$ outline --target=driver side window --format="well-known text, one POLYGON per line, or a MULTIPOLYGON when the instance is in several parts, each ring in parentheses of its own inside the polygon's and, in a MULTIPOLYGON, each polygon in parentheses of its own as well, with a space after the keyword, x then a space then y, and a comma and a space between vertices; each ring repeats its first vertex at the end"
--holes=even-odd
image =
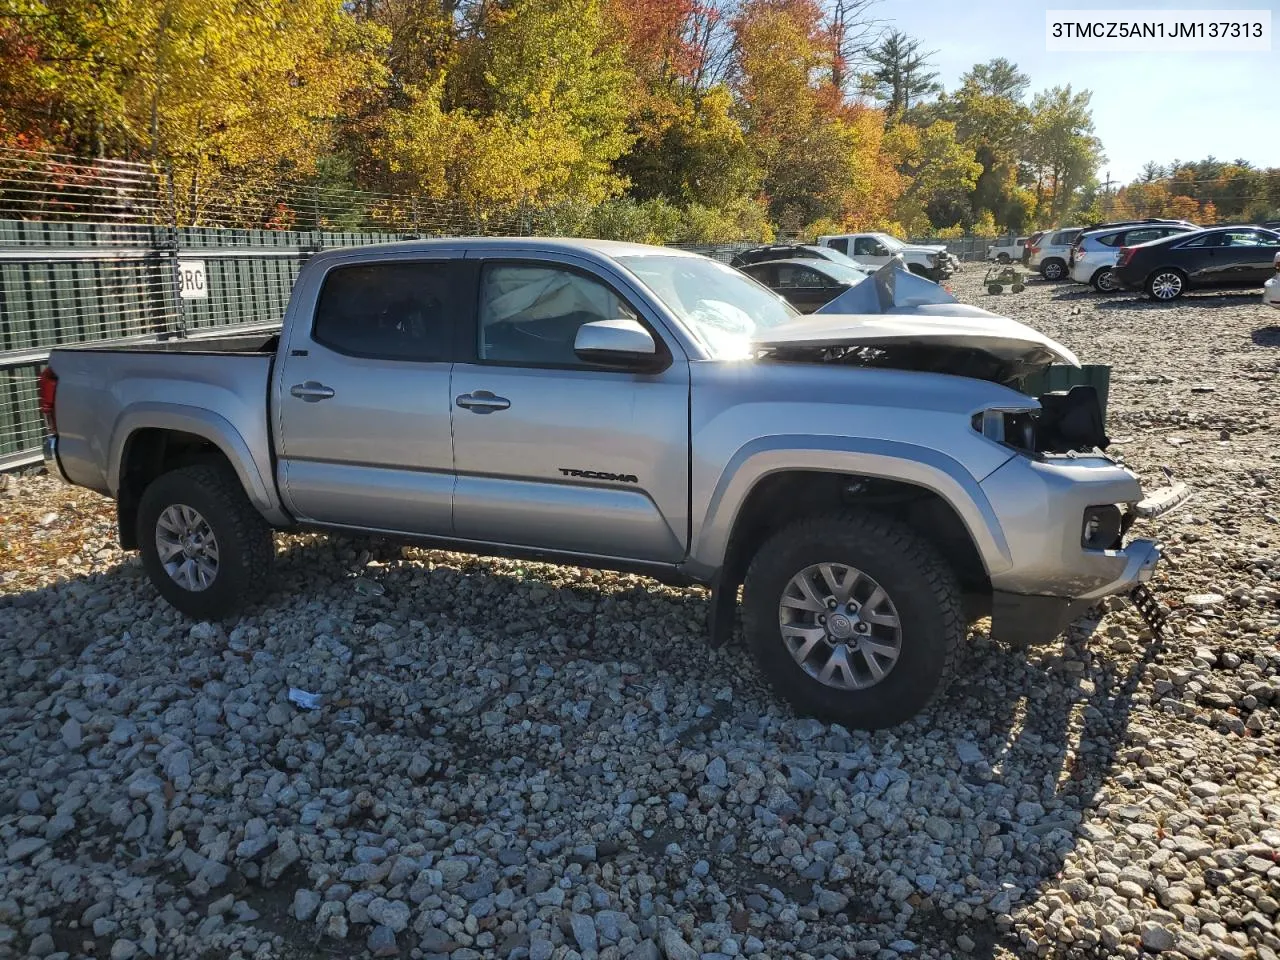
POLYGON ((635 311, 602 282, 572 270, 547 265, 491 264, 484 268, 481 279, 478 324, 478 357, 482 361, 539 366, 590 366, 575 355, 574 344, 578 330, 583 324, 602 320, 639 319, 635 311))
POLYGON ((855 240, 854 247, 854 251, 856 255, 870 256, 877 256, 884 255, 878 250, 881 246, 875 238, 869 237, 860 237, 855 240))

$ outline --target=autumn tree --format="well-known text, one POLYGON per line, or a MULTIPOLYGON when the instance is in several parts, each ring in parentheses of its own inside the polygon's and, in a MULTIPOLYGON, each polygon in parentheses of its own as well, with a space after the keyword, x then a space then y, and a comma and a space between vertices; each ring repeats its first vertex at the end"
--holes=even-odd
POLYGON ((735 112, 732 94, 724 79, 730 67, 733 37, 719 6, 700 0, 610 0, 608 10, 632 73, 630 88, 632 147, 619 161, 616 169, 629 180, 632 195, 642 199, 665 198, 673 202, 717 207, 743 203, 757 189, 758 173, 735 112))
POLYGON ((233 0, 68 0, 17 0, 24 5, 25 46, 31 52, 22 81, 30 96, 46 105, 45 135, 59 150, 152 161, 172 169, 178 186, 176 198, 184 217, 196 222, 210 203, 217 202, 224 217, 229 207, 240 207, 250 220, 260 215, 261 190, 284 178, 306 175, 332 143, 337 122, 354 92, 380 84, 383 70, 374 52, 383 37, 376 29, 353 20, 339 0, 262 0, 248 7, 233 0))
POLYGON ((814 0, 748 0, 735 22, 739 55, 736 91, 747 139, 762 171, 762 183, 773 219, 790 231, 823 217, 842 222, 873 222, 887 215, 900 189, 898 179, 883 148, 882 116, 876 111, 845 106, 842 94, 821 70, 826 54, 822 10, 814 0))
POLYGON ((830 0, 827 6, 825 27, 826 43, 828 48, 830 79, 833 86, 842 93, 855 92, 860 69, 866 64, 869 42, 879 22, 870 16, 871 10, 879 0, 830 0))
POLYGON ((441 69, 431 80, 406 86, 406 106, 388 109, 373 151, 399 185, 420 187, 428 196, 455 196, 474 203, 551 202, 568 197, 596 201, 617 194, 626 184, 613 170, 613 163, 628 149, 626 83, 621 49, 607 39, 599 0, 513 0, 508 4, 479 6, 460 43, 453 73, 441 69))
POLYGON ((969 213, 969 195, 983 170, 972 148, 958 140, 956 125, 950 121, 939 120, 920 126, 902 123, 892 128, 886 136, 888 151, 898 158, 898 170, 903 175, 906 186, 896 208, 896 218, 908 235, 930 234, 934 225, 950 225, 966 219, 969 213))

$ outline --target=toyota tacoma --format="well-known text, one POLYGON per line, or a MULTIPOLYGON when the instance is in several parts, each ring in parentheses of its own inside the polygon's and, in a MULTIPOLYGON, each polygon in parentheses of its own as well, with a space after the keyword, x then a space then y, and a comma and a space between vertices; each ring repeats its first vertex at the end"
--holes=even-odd
POLYGON ((1096 390, 1086 385, 1033 398, 1019 388, 1051 364, 1079 366, 1069 350, 1023 324, 957 302, 935 285, 889 263, 845 295, 848 313, 799 314, 781 298, 731 266, 670 248, 587 240, 490 238, 416 241, 324 251, 304 263, 277 333, 55 350, 39 381, 49 470, 116 500, 121 547, 137 551, 159 595, 190 618, 229 618, 261 596, 269 580, 275 530, 313 529, 374 534, 459 551, 644 573, 665 582, 710 587, 708 635, 714 645, 732 640, 740 590, 743 635, 764 675, 798 711, 862 728, 891 726, 916 714, 945 687, 973 621, 990 615, 992 635, 1018 644, 1048 641, 1101 597, 1130 592, 1153 576, 1160 554, 1155 541, 1128 538, 1129 526, 1183 499, 1180 485, 1144 497, 1136 474, 1109 455, 1096 390))

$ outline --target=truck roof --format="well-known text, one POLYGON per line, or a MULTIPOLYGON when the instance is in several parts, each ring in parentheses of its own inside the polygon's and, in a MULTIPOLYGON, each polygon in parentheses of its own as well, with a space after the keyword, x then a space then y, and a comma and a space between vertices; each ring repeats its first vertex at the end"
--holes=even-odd
POLYGON ((480 251, 498 249, 534 254, 556 251, 570 251, 592 254, 609 260, 625 256, 658 255, 695 257, 699 254, 673 247, 589 238, 496 236, 492 237, 466 237, 418 239, 329 248, 315 254, 311 259, 346 258, 354 252, 367 253, 374 258, 381 253, 428 253, 435 249, 444 248, 480 251))

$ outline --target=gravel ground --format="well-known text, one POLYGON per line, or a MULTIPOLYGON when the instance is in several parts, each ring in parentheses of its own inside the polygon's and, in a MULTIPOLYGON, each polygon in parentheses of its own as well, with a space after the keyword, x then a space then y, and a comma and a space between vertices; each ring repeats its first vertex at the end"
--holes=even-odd
POLYGON ((281 538, 278 587, 264 605, 234 625, 191 624, 157 601, 134 558, 117 551, 110 503, 39 476, 0 479, 0 957, 240 957, 584 958, 1136 956, 1144 950, 1194 958, 1276 958, 1280 953, 1280 446, 1280 326, 1255 295, 1192 297, 1174 307, 1098 297, 1077 286, 1034 283, 1021 295, 986 296, 973 265, 954 280, 963 298, 1009 313, 1066 342, 1086 360, 1114 364, 1110 426, 1119 452, 1155 486, 1164 465, 1197 487, 1197 499, 1158 524, 1172 555, 1153 585, 1173 613, 1166 640, 1156 643, 1124 600, 1054 644, 1015 653, 976 632, 954 688, 930 713, 894 731, 866 735, 791 716, 762 685, 740 647, 711 652, 703 642, 705 595, 615 574, 306 537, 281 538), (313 711, 288 701, 290 686, 323 695, 313 711))

